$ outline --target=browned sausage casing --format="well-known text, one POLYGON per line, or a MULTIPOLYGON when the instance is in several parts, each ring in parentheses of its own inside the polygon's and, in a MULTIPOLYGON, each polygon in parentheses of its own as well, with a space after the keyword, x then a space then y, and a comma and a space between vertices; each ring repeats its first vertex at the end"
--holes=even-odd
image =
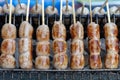
POLYGON ((118 68, 119 62, 119 57, 118 53, 117 53, 114 51, 111 52, 113 53, 108 53, 108 51, 105 59, 105 67, 111 69, 118 68))
POLYGON ((90 68, 95 69, 103 68, 102 67, 102 63, 100 54, 101 50, 100 45, 100 40, 98 39, 90 39, 89 41, 89 45, 90 59, 90 68))
POLYGON ((118 35, 118 29, 116 24, 114 23, 106 23, 104 27, 105 35, 105 37, 117 37, 118 35))
POLYGON ((15 59, 12 55, 6 54, 2 54, 0 57, 0 66, 3 68, 15 68, 16 67, 16 63, 15 59))
POLYGON ((3 39, 15 39, 16 37, 16 27, 12 24, 6 23, 8 24, 4 24, 1 31, 1 35, 3 39))
MULTIPOLYGON (((93 69, 97 69, 102 68, 102 64, 101 57, 100 55, 90 55, 90 68, 93 69)), ((96 54, 98 54, 97 52, 96 54)))
POLYGON ((82 54, 78 54, 76 55, 77 54, 72 54, 70 61, 71 62, 70 65, 71 69, 83 69, 85 64, 84 57, 82 54))
POLYGON ((109 69, 113 68, 111 69, 115 68, 118 68, 119 58, 118 51, 119 53, 119 40, 115 37, 107 37, 106 40, 106 48, 107 54, 105 60, 105 67, 107 68, 111 68, 109 69))
POLYGON ((49 56, 50 54, 50 42, 48 41, 39 41, 41 42, 37 42, 36 51, 37 56, 49 56))
POLYGON ((99 39, 100 37, 100 30, 99 25, 93 22, 91 23, 87 26, 87 33, 88 31, 87 35, 88 33, 88 38, 90 39, 95 38, 99 39))
POLYGON ((71 38, 74 39, 83 39, 84 37, 84 29, 82 24, 78 21, 76 22, 78 23, 73 24, 70 26, 70 30, 71 38))
POLYGON ((31 53, 28 51, 19 55, 19 62, 20 68, 25 69, 32 69, 33 64, 32 61, 32 53, 31 53))
POLYGON ((58 38, 59 39, 55 39, 53 42, 53 50, 55 54, 60 53, 66 53, 67 48, 67 44, 65 40, 58 38))
POLYGON ((49 69, 50 65, 50 63, 49 56, 38 56, 35 61, 35 67, 38 69, 45 69, 43 70, 48 69, 49 69))
POLYGON ((28 38, 21 38, 19 41, 19 50, 20 54, 27 52, 28 52, 32 53, 32 40, 28 38))
POLYGON ((53 59, 54 65, 55 68, 58 69, 66 69, 68 64, 68 57, 66 53, 61 53, 63 54, 55 54, 53 59))
POLYGON ((32 38, 33 30, 33 28, 31 24, 26 21, 23 21, 20 26, 19 31, 19 37, 22 38, 32 38))
POLYGON ((2 42, 1 46, 1 50, 2 54, 7 54, 14 55, 16 48, 16 44, 15 40, 11 39, 4 39, 2 42))
POLYGON ((119 40, 115 37, 107 37, 106 40, 106 49, 109 53, 112 49, 113 50, 118 53, 119 51, 119 40))
POLYGON ((36 37, 38 41, 49 41, 50 33, 49 34, 49 29, 47 25, 40 25, 37 29, 36 33, 36 37))
POLYGON ((53 39, 60 38, 64 39, 65 41, 66 37, 66 29, 64 25, 64 23, 63 25, 61 21, 55 21, 52 29, 52 35, 53 39))
POLYGON ((95 54, 98 53, 98 55, 99 55, 101 51, 101 47, 100 46, 101 44, 99 39, 90 39, 88 44, 89 48, 89 51, 91 55, 94 55, 95 52, 95 54))
POLYGON ((71 44, 71 53, 74 54, 78 53, 79 54, 83 54, 84 50, 84 44, 83 40, 78 39, 74 39, 71 44))

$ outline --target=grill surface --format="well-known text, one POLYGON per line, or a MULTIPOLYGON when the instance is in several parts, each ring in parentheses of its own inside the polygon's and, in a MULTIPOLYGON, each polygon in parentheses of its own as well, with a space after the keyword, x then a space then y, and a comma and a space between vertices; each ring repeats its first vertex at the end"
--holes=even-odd
MULTIPOLYGON (((16 60, 17 64, 16 69, 1 69, 0 67, 0 80, 35 80, 120 80, 120 64, 118 69, 104 69, 104 67, 103 65, 103 69, 97 69, 95 70, 89 69, 88 60, 89 56, 88 51, 86 46, 85 48, 85 52, 86 50, 87 54, 84 53, 86 60, 86 64, 84 69, 75 71, 76 70, 71 70, 68 66, 68 69, 64 70, 56 70, 52 67, 49 70, 44 70, 46 71, 40 70, 34 69, 34 68, 31 70, 24 70, 19 68, 18 59, 18 54, 19 56, 18 49, 18 39, 16 39, 17 43, 17 47, 15 55, 16 60)), ((100 15, 94 15, 92 20, 100 25, 101 33, 100 31, 102 41, 104 41, 104 32, 103 27, 104 25, 107 21, 107 15, 103 15, 99 16, 100 15)), ((33 25, 34 29, 33 39, 35 42, 36 36, 36 29, 41 23, 41 15, 36 15, 30 14, 29 18, 29 22, 33 25)), ((70 42, 70 37, 69 28, 73 21, 72 15, 68 15, 68 16, 63 15, 63 22, 66 27, 67 31, 67 39, 68 45, 70 42)), ((84 38, 86 41, 87 35, 86 28, 90 21, 89 16, 90 15, 77 15, 76 17, 77 21, 81 21, 82 25, 83 23, 85 33, 84 36, 85 36, 84 38)), ((59 16, 58 15, 54 15, 48 16, 50 15, 45 15, 45 23, 50 27, 50 33, 55 20, 57 21, 59 20, 59 16)), ((25 15, 13 15, 12 18, 12 22, 17 28, 18 31, 19 27, 19 26, 21 22, 25 20, 25 15)), ((8 15, 6 14, 1 14, 0 17, 0 31, 4 24, 8 22, 8 15)), ((111 15, 111 20, 117 24, 119 30, 120 24, 120 15, 111 15)), ((101 56, 104 63, 105 51, 106 50, 102 50, 101 52, 101 56)), ((33 47, 34 45, 33 56, 35 60, 36 55, 34 55, 35 53, 35 43, 34 42, 33 47)), ((70 59, 70 48, 69 46, 67 52, 69 56, 70 59)), ((51 63, 52 61, 52 57, 53 53, 51 50, 51 57, 50 55, 51 63)), ((1 35, 0 37, 0 42, 2 42, 1 35)), ((120 35, 117 37, 120 38, 120 35)), ((52 36, 50 39, 52 40, 52 36)), ((18 36, 16 37, 20 38, 18 36)), ((51 64, 51 66, 52 66, 52 62, 51 64)), ((120 29, 119 32, 120 34, 120 29)), ((16 34, 18 35, 18 33, 16 34)), ((33 61, 34 63, 34 60, 33 61)))

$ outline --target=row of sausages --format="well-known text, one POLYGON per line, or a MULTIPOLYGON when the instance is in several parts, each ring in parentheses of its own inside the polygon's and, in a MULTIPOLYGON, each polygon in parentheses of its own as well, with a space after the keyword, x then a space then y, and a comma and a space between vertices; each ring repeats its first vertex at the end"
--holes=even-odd
MULTIPOLYGON (((21 6, 19 3, 16 7, 16 9, 12 4, 12 13, 19 14, 26 14, 27 7, 26 4, 22 3, 21 2, 21 6)), ((41 14, 42 12, 42 6, 39 4, 34 5, 31 9, 30 12, 30 13, 37 14, 41 14)), ((45 12, 47 13, 45 14, 50 14, 50 15, 54 14, 58 14, 58 12, 57 8, 56 8, 52 6, 49 6, 47 7, 45 12)), ((80 8, 79 7, 76 11, 77 16, 79 14, 81 14, 85 15, 89 14, 89 9, 86 7, 84 7, 83 11, 81 6, 80 8)), ((68 15, 68 14, 72 14, 72 8, 69 4, 68 6, 65 5, 62 10, 63 14, 68 15)), ((93 14, 96 14, 101 15, 106 14, 106 11, 103 9, 100 10, 101 7, 95 7, 93 10, 93 14)), ((0 13, 8 13, 9 15, 9 6, 11 5, 8 4, 6 4, 2 7, 0 7, 0 13)), ((118 7, 116 6, 112 6, 110 9, 110 14, 120 14, 120 11, 118 7)))
MULTIPOLYGON (((58 69, 66 69, 68 65, 68 57, 67 52, 66 33, 66 29, 64 25, 61 21, 55 21, 55 22, 52 29, 52 36, 54 40, 53 41, 52 45, 54 53, 53 62, 55 68, 58 69)), ((16 64, 16 61, 14 57, 15 52, 16 48, 16 43, 14 39, 16 38, 16 28, 14 25, 10 24, 4 24, 2 28, 1 35, 3 39, 1 46, 0 66, 3 68, 15 68, 16 64)), ((26 69, 30 69, 33 67, 32 54, 35 54, 33 53, 32 52, 32 40, 33 28, 31 24, 26 21, 25 21, 21 23, 19 30, 19 38, 20 36, 19 43, 19 62, 20 68, 26 69)), ((84 66, 85 62, 83 52, 84 54, 84 45, 83 41, 84 35, 84 29, 81 23, 78 21, 77 23, 70 26, 70 32, 72 41, 71 44, 71 50, 70 67, 73 69, 80 69, 84 68, 84 66)), ((35 67, 38 69, 49 69, 50 67, 50 58, 49 60, 50 52, 50 44, 49 39, 50 35, 49 28, 47 25, 42 25, 37 28, 36 33, 37 40, 36 53, 37 56, 35 60, 35 67)), ((107 68, 117 68, 118 66, 119 57, 118 54, 119 48, 117 36, 118 36, 118 31, 117 26, 113 23, 106 23, 104 27, 105 35, 106 49, 105 66, 107 68)), ((93 22, 92 22, 88 25, 87 29, 89 41, 88 40, 89 45, 90 59, 89 58, 90 68, 94 69, 98 68, 102 68, 102 63, 100 53, 101 52, 100 45, 101 45, 100 40, 100 29, 99 25, 93 22)))

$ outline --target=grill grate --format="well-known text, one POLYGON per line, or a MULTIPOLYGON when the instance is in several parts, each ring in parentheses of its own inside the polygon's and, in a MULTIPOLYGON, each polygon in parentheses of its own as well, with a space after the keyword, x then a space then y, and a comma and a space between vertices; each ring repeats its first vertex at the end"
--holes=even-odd
POLYGON ((34 71, 35 72, 27 71, 29 72, 19 71, 11 71, 13 72, 9 71, 0 71, 0 80, 120 80, 120 72, 116 71, 118 72, 98 72, 100 73, 96 72, 74 72, 68 71, 70 72, 65 72, 64 71, 62 72, 57 71, 59 72, 50 72, 52 71, 48 72, 44 72, 46 71, 42 72, 42 71, 38 72, 34 71))
MULTIPOLYGON (((19 69, 18 61, 17 60, 17 65, 16 69, 0 69, 0 80, 120 80, 120 65, 118 69, 97 69, 95 70, 89 69, 89 67, 87 63, 85 67, 83 70, 74 71, 68 68, 69 69, 63 70, 56 70, 52 68, 49 70, 44 70, 46 71, 34 69, 30 70, 27 70, 19 69)), ((100 25, 101 33, 100 31, 101 37, 102 38, 104 38, 104 32, 103 27, 104 25, 107 21, 107 15, 103 15, 99 16, 100 15, 94 15, 93 17, 93 21, 94 21, 100 25)), ((29 22, 33 25, 34 29, 33 39, 36 39, 36 33, 35 35, 36 29, 41 23, 41 15, 36 15, 30 14, 29 18, 29 22)), ((77 21, 81 21, 84 27, 85 35, 84 35, 86 39, 87 35, 86 28, 90 21, 89 15, 77 15, 76 17, 77 21)), ((73 21, 72 15, 68 15, 68 16, 63 15, 63 23, 65 24, 67 31, 67 38, 68 42, 70 38, 69 28, 73 21)), ((59 19, 59 15, 45 15, 45 22, 49 27, 51 32, 53 24, 54 24, 55 19, 57 22, 59 19)), ((21 22, 25 20, 25 15, 14 15, 13 13, 12 18, 12 22, 17 28, 17 36, 18 34, 18 30, 21 22)), ((0 17, 0 32, 3 25, 8 22, 8 18, 9 18, 7 14, 1 14, 0 17)), ((111 15, 111 21, 116 23, 119 29, 120 26, 120 15, 111 15)), ((18 53, 15 53, 15 56, 18 60, 18 53)), ((1 35, 0 37, 0 42, 2 42, 1 35)), ((118 38, 120 38, 120 35, 119 35, 118 38)), ((52 37, 49 38, 52 40, 52 37)), ((15 50, 18 51, 18 48, 15 50)), ((51 60, 52 62, 52 58, 51 56, 51 60)), ((120 29, 119 32, 119 34, 120 34, 120 29)), ((17 37, 19 38, 18 35, 17 37)), ((88 54, 87 57, 88 59, 88 54)), ((50 32, 50 36, 51 34, 50 32)), ((68 54, 70 54, 69 52, 68 54)), ((102 57, 104 57, 103 55, 102 57)))

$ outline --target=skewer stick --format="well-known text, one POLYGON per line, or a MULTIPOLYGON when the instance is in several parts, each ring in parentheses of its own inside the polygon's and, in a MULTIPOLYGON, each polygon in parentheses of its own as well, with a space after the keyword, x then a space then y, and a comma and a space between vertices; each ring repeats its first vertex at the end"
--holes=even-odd
POLYGON ((110 16, 109 7, 108 0, 105 0, 108 2, 106 3, 107 11, 108 21, 110 24, 111 20, 110 22, 110 16))
POLYGON ((90 6, 89 4, 90 8, 90 19, 92 23, 92 13, 91 4, 91 0, 89 0, 90 6))
POLYGON ((8 0, 5 0, 5 2, 7 6, 7 8, 9 8, 8 4, 8 0))
POLYGON ((44 0, 42 0, 42 25, 44 25, 44 0))
POLYGON ((83 2, 81 14, 83 14, 85 4, 83 2))
POLYGON ((10 0, 10 4, 9 13, 9 24, 11 24, 11 20, 12 12, 12 0, 10 0))
POLYGON ((38 9, 38 5, 37 4, 38 4, 38 0, 36 0, 36 10, 38 9))
POLYGON ((26 17, 26 21, 28 21, 29 15, 29 10, 30 0, 28 0, 27 9, 26 17))
POLYGON ((62 0, 60 0, 60 20, 62 23, 62 0))
POLYGON ((66 11, 68 11, 68 0, 66 0, 66 11))
POLYGON ((55 2, 56 1, 52 0, 52 8, 53 6, 52 10, 54 11, 55 6, 55 2))
POLYGON ((76 22, 76 18, 74 17, 76 17, 75 13, 75 9, 74 0, 72 0, 72 6, 73 10, 72 8, 73 12, 73 17, 74 25, 76 22))
POLYGON ((107 2, 107 0, 106 0, 99 10, 100 13, 101 11, 105 6, 107 2))
POLYGON ((20 6, 21 10, 22 8, 20 1, 21 0, 18 0, 18 2, 20 6))

